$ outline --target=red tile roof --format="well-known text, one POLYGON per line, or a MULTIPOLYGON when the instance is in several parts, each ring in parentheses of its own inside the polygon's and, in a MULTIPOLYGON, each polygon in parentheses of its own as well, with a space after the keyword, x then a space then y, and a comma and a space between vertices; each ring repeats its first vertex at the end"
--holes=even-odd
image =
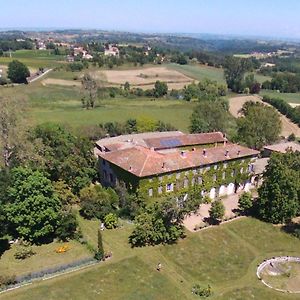
POLYGON ((173 172, 178 170, 189 169, 216 163, 246 157, 257 156, 260 152, 235 144, 228 144, 225 146, 219 146, 207 149, 205 155, 203 155, 203 149, 196 149, 193 151, 184 151, 176 150, 172 152, 164 153, 158 152, 139 146, 134 147, 113 152, 98 152, 97 154, 104 159, 117 166, 139 177, 145 177, 164 173, 173 172))
POLYGON ((175 147, 189 146, 196 145, 202 145, 207 144, 218 143, 226 141, 226 139, 221 132, 213 132, 209 133, 189 134, 188 134, 176 137, 154 138, 143 139, 149 148, 160 149, 173 148, 175 143, 176 145, 175 147))

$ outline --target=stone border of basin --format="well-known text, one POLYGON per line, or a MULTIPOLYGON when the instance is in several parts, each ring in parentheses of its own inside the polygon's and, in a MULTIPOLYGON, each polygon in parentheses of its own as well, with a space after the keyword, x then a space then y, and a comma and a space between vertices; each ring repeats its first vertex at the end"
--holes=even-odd
POLYGON ((300 293, 300 289, 297 291, 292 291, 284 289, 279 289, 274 287, 267 283, 262 279, 261 274, 265 267, 269 265, 270 263, 281 262, 296 262, 300 263, 300 257, 286 256, 281 256, 277 257, 273 257, 270 259, 265 260, 258 266, 256 274, 259 280, 266 286, 274 290, 285 293, 289 293, 298 294, 300 293))

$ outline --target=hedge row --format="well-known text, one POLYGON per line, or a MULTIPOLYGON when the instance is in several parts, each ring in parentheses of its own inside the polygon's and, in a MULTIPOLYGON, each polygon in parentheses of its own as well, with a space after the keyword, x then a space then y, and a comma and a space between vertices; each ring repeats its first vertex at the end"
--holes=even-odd
POLYGON ((291 120, 291 121, 295 123, 300 127, 300 107, 296 107, 294 108, 290 105, 284 100, 279 98, 272 98, 268 96, 264 96, 263 99, 263 101, 270 104, 274 107, 281 113, 291 120))

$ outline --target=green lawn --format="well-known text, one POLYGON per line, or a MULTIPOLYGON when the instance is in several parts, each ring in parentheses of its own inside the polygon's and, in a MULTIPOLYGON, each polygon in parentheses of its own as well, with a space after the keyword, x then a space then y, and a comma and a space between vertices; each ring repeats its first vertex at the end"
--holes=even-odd
POLYGON ((69 125, 75 128, 81 127, 87 125, 95 125, 103 122, 114 121, 122 122, 130 118, 136 118, 145 116, 171 124, 180 130, 187 131, 190 122, 189 118, 196 103, 190 103, 180 100, 169 100, 163 99, 155 100, 148 98, 144 98, 128 99, 124 98, 108 99, 101 100, 98 107, 92 110, 87 110, 82 108, 81 101, 82 94, 79 88, 59 86, 54 85, 48 86, 43 86, 38 82, 28 85, 17 86, 13 88, 9 87, 0 87, 0 92, 3 95, 8 95, 22 99, 28 99, 29 109, 29 115, 33 124, 50 121, 69 125))
POLYGON ((261 93, 263 95, 267 95, 271 97, 281 98, 282 99, 290 103, 299 103, 300 105, 300 93, 278 93, 277 91, 267 90, 262 90, 261 93))
MULTIPOLYGON (((217 82, 225 84, 224 73, 222 68, 217 68, 198 64, 190 65, 184 65, 170 64, 166 66, 170 67, 168 68, 174 69, 186 75, 187 76, 199 81, 200 81, 206 78, 208 79, 217 81, 217 82)), ((258 82, 262 83, 267 80, 271 80, 271 77, 258 74, 255 74, 255 77, 258 82)))
MULTIPOLYGON (((215 294, 208 299, 242 299, 274 300, 299 299, 297 295, 279 293, 264 286, 256 277, 256 267, 263 259, 277 255, 299 255, 300 244, 299 240, 283 232, 278 228, 251 218, 244 218, 221 226, 194 233, 187 233, 187 237, 174 245, 160 246, 131 249, 127 241, 133 226, 124 222, 121 228, 111 231, 107 230, 103 232, 104 248, 113 252, 113 258, 95 267, 69 274, 44 282, 37 282, 32 285, 3 295, 3 299, 59 299, 68 295, 68 299, 198 299, 190 293, 193 284, 198 283, 205 285, 210 284, 215 294), (159 273, 155 269, 158 262, 162 262, 162 269, 159 273)), ((96 245, 98 222, 82 220, 80 222, 84 234, 90 241, 96 245)))
POLYGON ((74 261, 90 257, 92 256, 85 246, 75 241, 65 243, 53 242, 49 244, 45 244, 40 246, 33 246, 32 248, 36 254, 24 260, 17 260, 14 256, 19 246, 13 246, 0 257, 0 275, 24 275, 34 271, 38 271, 47 268, 49 268, 73 262, 74 261), (69 248, 68 252, 62 253, 56 253, 56 249, 66 244, 69 248))

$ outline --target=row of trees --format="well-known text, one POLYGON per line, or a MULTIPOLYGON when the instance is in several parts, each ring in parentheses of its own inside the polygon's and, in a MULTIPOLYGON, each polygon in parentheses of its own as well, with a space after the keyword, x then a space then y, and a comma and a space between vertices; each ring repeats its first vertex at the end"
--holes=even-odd
POLYGON ((277 90, 284 93, 295 93, 300 91, 300 73, 295 74, 286 72, 284 73, 275 73, 273 76, 271 81, 268 80, 264 82, 263 81, 262 88, 266 89, 277 90))
POLYGON ((300 127, 300 107, 293 107, 288 103, 284 100, 279 98, 272 98, 267 96, 263 96, 263 101, 270 104, 276 108, 279 112, 286 116, 300 127))

